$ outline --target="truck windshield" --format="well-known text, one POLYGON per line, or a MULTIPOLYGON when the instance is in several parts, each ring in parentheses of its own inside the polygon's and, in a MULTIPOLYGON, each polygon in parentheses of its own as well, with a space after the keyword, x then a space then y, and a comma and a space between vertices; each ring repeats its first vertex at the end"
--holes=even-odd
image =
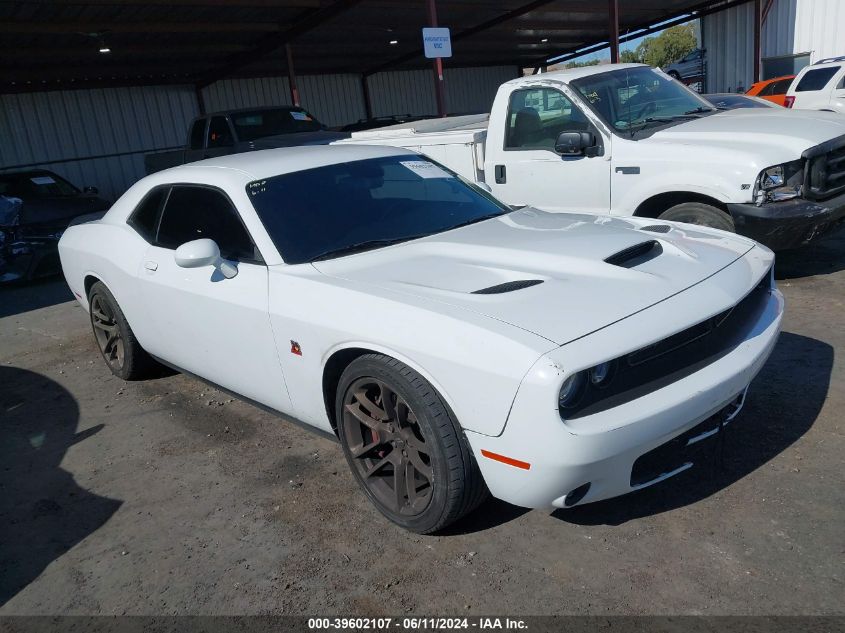
POLYGON ((593 110, 609 125, 618 131, 633 136, 641 130, 670 125, 716 112, 714 107, 689 89, 664 74, 647 67, 631 67, 584 77, 571 82, 572 86, 578 90, 593 110))
POLYGON ((37 199, 57 197, 72 197, 80 194, 79 189, 57 175, 46 171, 29 172, 0 175, 0 195, 30 199, 37 199))
POLYGON ((319 131, 323 127, 315 117, 302 108, 278 108, 234 113, 231 117, 238 139, 243 142, 253 141, 260 138, 294 133, 319 131))
POLYGON ((296 264, 338 257, 439 233, 504 214, 511 210, 488 194, 468 183, 449 170, 421 156, 412 154, 383 157, 329 165, 281 175, 249 183, 246 190, 269 235, 286 263, 296 264))

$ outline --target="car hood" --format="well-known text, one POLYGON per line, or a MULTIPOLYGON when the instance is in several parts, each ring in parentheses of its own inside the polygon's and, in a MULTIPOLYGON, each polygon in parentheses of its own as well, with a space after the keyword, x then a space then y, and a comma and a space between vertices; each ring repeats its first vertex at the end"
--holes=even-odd
POLYGON ((726 111, 692 120, 658 131, 650 137, 651 141, 701 145, 725 144, 735 148, 759 146, 785 149, 796 158, 805 150, 828 140, 845 134, 845 117, 835 113, 795 110, 780 108, 746 108, 726 111))
POLYGON ((323 274, 451 304, 518 327, 562 345, 633 314, 695 285, 737 260, 755 246, 749 239, 719 231, 646 219, 552 213, 526 208, 500 217, 414 241, 313 264, 323 274), (647 254, 626 261, 623 255, 629 249, 654 242, 647 254), (477 291, 524 280, 536 284, 513 290, 514 284, 482 293, 477 291), (669 227, 666 233, 643 229, 650 226, 669 227), (616 254, 621 261, 612 264, 605 261, 616 254))
POLYGON ((95 196, 80 195, 69 197, 41 198, 36 199, 30 198, 23 200, 21 206, 19 224, 23 226, 28 225, 53 225, 65 227, 74 218, 91 213, 108 209, 110 205, 104 200, 95 196))
POLYGON ((316 131, 312 132, 304 132, 278 135, 260 138, 249 143, 252 148, 257 150, 296 146, 329 144, 335 141, 350 138, 351 134, 347 133, 328 131, 316 131))

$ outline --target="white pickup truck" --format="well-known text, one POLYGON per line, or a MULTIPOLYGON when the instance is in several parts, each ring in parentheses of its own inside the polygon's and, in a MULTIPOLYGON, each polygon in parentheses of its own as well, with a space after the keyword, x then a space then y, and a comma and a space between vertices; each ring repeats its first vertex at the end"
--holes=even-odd
POLYGON ((489 115, 424 120, 353 134, 351 139, 338 142, 388 145, 415 149, 487 189, 511 206, 529 205, 552 211, 651 217, 710 226, 747 235, 777 250, 802 246, 845 221, 845 118, 838 114, 780 109, 743 109, 720 111, 664 72, 639 64, 618 64, 574 69, 514 79, 500 86, 489 115))

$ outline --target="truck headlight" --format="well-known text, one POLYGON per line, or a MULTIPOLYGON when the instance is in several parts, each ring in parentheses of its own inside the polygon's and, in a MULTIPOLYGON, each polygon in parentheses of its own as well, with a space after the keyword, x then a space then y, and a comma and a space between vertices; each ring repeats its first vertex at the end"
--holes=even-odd
POLYGON ((803 184, 804 174, 804 161, 801 159, 791 162, 773 166, 763 170, 758 177, 755 189, 755 202, 759 206, 767 202, 773 202, 791 199, 800 196, 803 184))

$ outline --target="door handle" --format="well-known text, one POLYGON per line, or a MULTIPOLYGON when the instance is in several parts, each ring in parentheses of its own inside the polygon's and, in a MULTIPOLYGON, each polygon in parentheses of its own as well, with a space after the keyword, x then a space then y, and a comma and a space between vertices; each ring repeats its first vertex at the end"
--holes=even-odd
POLYGON ((506 165, 496 165, 494 169, 495 181, 498 184, 502 184, 506 183, 506 165))
POLYGON ((144 264, 145 269, 149 271, 154 272, 156 271, 158 266, 157 262, 151 261, 146 261, 144 264))

